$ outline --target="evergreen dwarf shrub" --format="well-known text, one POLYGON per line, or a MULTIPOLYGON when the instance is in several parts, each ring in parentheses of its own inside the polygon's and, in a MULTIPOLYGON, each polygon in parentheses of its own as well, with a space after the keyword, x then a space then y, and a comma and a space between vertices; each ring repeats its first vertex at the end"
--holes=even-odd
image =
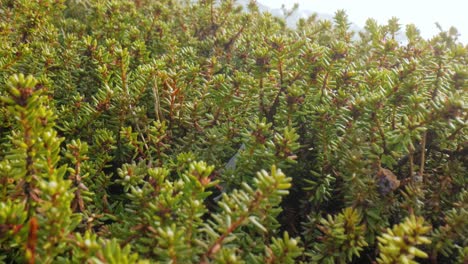
POLYGON ((232 0, 213 1, 153 0, 0 0, 0 263, 468 263, 467 120, 468 47, 458 41, 455 27, 426 41, 413 24, 402 29, 396 17, 383 26, 370 18, 361 32, 352 32, 345 12, 337 11, 332 21, 320 20, 315 16, 299 20, 295 29, 288 28, 283 19, 260 12, 254 0, 243 6, 232 0), (396 37, 403 32, 408 40, 401 44, 396 37))

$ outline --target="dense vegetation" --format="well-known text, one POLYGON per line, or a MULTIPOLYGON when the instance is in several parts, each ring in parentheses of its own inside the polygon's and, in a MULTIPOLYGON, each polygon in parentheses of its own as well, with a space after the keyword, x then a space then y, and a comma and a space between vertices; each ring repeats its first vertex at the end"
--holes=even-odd
POLYGON ((468 263, 467 118, 468 48, 457 41, 457 30, 443 31, 431 40, 423 40, 414 25, 401 29, 396 18, 381 26, 370 18, 362 32, 351 33, 346 14, 339 10, 332 21, 322 21, 313 16, 299 21, 296 29, 286 28, 284 20, 259 11, 254 2, 244 9, 231 0, 215 1, 137 0, 0 0, 0 263, 300 263, 468 263), (408 43, 401 44, 394 38, 404 29, 408 43))

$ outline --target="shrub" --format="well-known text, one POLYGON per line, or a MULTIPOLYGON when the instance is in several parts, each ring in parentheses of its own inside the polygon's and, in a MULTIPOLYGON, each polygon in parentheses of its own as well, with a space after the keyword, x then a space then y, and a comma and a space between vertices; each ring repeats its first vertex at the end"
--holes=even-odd
POLYGON ((436 263, 464 263, 468 262, 467 172, 467 48, 457 40, 457 30, 452 28, 424 41, 414 24, 407 26, 405 44, 395 38, 402 29, 396 18, 381 26, 370 18, 362 32, 351 32, 346 14, 339 10, 332 21, 318 20, 315 15, 299 21, 295 29, 287 28, 283 19, 259 11, 253 0, 244 8, 233 1, 71 0, 16 1, 0 0, 0 263, 150 263, 154 262, 191 263, 409 263, 416 261, 436 263))

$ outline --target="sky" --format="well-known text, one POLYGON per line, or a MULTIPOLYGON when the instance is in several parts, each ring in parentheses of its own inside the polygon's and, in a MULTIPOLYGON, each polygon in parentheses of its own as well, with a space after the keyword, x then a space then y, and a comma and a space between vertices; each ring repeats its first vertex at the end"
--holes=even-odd
POLYGON ((299 3, 299 8, 309 10, 320 13, 334 14, 337 9, 344 9, 349 16, 349 20, 361 27, 365 26, 365 21, 370 17, 375 19, 382 24, 386 24, 389 19, 393 17, 399 18, 400 23, 404 25, 412 22, 421 31, 421 35, 425 38, 429 38, 438 33, 439 31, 435 25, 437 21, 445 31, 452 26, 456 27, 460 35, 459 40, 468 45, 468 0, 256 0, 260 3, 273 8, 280 8, 283 3, 289 8, 295 3, 299 3))

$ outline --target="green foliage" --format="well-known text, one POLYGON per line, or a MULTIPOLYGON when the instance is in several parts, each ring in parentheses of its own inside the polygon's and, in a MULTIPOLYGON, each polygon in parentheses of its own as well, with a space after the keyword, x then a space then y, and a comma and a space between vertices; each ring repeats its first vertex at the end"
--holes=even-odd
POLYGON ((361 224, 362 218, 359 212, 349 207, 344 209, 341 213, 333 217, 330 215, 320 220, 320 223, 317 227, 323 235, 317 239, 320 241, 314 245, 311 258, 313 263, 344 263, 352 261, 354 255, 359 256, 364 247, 368 245, 364 238, 365 226, 361 224))
MULTIPOLYGON (((436 263, 466 263, 468 259, 467 124, 468 47, 458 41, 455 27, 426 41, 414 24, 403 30, 395 17, 384 26, 369 18, 363 31, 352 33, 346 12, 338 11, 332 21, 318 20, 316 15, 300 20, 295 29, 288 28, 284 20, 260 11, 253 0, 244 9, 234 1, 136 0, 61 0, 25 1, 0 0, 0 263, 145 263, 149 262, 212 263, 412 263, 416 261, 436 263), (398 42, 403 34, 408 40, 398 42)), ((283 9, 286 18, 296 10, 283 9)))
POLYGON ((424 236, 426 234, 430 231, 431 227, 425 225, 423 217, 416 217, 412 215, 403 222, 403 223, 396 225, 391 229, 388 228, 387 231, 378 238, 380 254, 378 259, 378 263, 419 263, 413 260, 415 258, 427 258, 429 255, 415 246, 425 244, 430 244, 431 242, 428 237, 424 236))
POLYGON ((60 148, 60 144, 63 139, 58 137, 54 127, 55 114, 46 106, 46 99, 36 80, 31 76, 26 77, 20 74, 12 76, 6 84, 8 96, 0 97, 7 106, 7 111, 16 121, 9 136, 10 143, 6 145, 7 149, 5 158, 2 162, 3 166, 10 177, 6 178, 6 189, 2 198, 5 215, 3 215, 1 224, 6 230, 7 238, 2 238, 5 252, 12 260, 32 262, 36 261, 46 262, 50 261, 56 256, 63 253, 67 248, 64 242, 69 234, 75 229, 81 217, 73 213, 70 207, 73 196, 70 181, 64 178, 67 166, 58 166, 60 148))

